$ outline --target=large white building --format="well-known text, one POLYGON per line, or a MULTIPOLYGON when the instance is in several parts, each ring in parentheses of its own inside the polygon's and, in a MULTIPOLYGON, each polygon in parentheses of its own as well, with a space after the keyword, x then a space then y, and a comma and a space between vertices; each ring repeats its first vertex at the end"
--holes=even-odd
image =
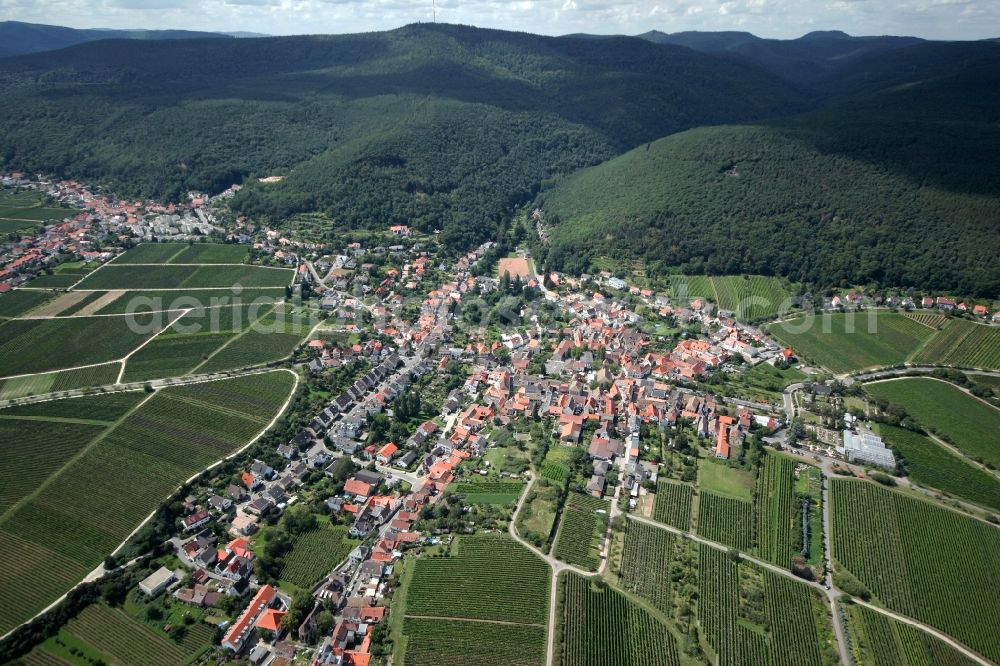
POLYGON ((857 462, 870 464, 893 470, 896 464, 892 451, 884 445, 881 438, 870 431, 862 430, 856 433, 846 429, 843 433, 843 446, 837 450, 844 455, 849 462, 857 462))

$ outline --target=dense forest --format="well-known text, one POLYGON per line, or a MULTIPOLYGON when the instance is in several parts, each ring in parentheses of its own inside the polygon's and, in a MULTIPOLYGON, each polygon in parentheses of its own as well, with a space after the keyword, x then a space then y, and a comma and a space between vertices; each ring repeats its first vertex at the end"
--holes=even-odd
POLYGON ((59 49, 86 42, 111 39, 138 39, 147 40, 209 38, 224 38, 229 36, 224 34, 178 30, 126 30, 104 29, 78 29, 60 26, 36 24, 14 21, 0 21, 0 57, 33 53, 59 49))
POLYGON ((588 271, 591 257, 643 258, 648 271, 722 274, 742 272, 784 276, 819 285, 877 284, 948 290, 967 295, 994 296, 1000 292, 1000 166, 991 156, 1000 152, 1000 70, 972 72, 858 98, 848 104, 785 120, 751 125, 702 128, 668 137, 572 176, 538 196, 551 230, 551 247, 543 250, 547 265, 572 271, 588 271), (965 90, 969 103, 955 102, 957 90, 965 90))
POLYGON ((947 43, 815 33, 796 40, 762 40, 740 33, 633 38, 550 37, 438 24, 419 24, 384 33, 277 38, 94 42, 32 55, 0 58, 0 167, 36 170, 98 183, 124 196, 181 200, 189 190, 219 191, 237 182, 245 186, 231 203, 236 211, 276 225, 300 213, 320 213, 331 229, 382 228, 395 222, 435 231, 455 250, 498 236, 519 206, 542 204, 552 233, 552 247, 539 249, 547 266, 585 271, 596 257, 641 258, 651 272, 770 273, 822 285, 875 282, 994 295, 1000 290, 995 260, 999 253, 1000 43, 947 43), (274 174, 284 178, 278 183, 258 181, 274 174))
POLYGON ((515 205, 529 200, 545 179, 600 162, 643 142, 700 124, 752 120, 805 106, 805 96, 793 86, 749 64, 634 39, 594 42, 443 25, 416 25, 385 33, 244 40, 194 40, 151 42, 103 41, 36 55, 0 59, 0 158, 5 164, 95 180, 129 195, 178 199, 190 188, 216 192, 237 181, 248 185, 234 203, 239 210, 275 222, 295 213, 324 211, 338 227, 380 226, 407 219, 417 227, 442 229, 444 237, 461 246, 487 238, 515 205), (258 184, 258 176, 286 175, 281 184, 258 184))

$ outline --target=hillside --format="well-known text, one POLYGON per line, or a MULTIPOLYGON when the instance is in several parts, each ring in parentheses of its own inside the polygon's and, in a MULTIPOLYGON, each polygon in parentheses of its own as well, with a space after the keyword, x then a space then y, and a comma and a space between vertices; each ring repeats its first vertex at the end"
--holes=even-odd
POLYGON ((993 297, 1000 289, 995 257, 1000 255, 1000 169, 991 156, 1000 150, 1000 131, 996 124, 1000 100, 1000 70, 992 68, 874 93, 795 119, 760 124, 696 129, 648 144, 599 166, 571 176, 538 197, 551 227, 552 245, 544 262, 551 267, 587 271, 589 257, 643 258, 650 272, 777 274, 819 285, 878 283, 993 297))
POLYGON ((86 42, 109 39, 131 39, 152 40, 206 38, 224 38, 228 35, 216 33, 179 30, 123 30, 101 29, 77 29, 59 26, 26 23, 15 21, 0 21, 0 57, 34 53, 60 49, 86 42))
POLYGON ((298 212, 323 211, 339 226, 383 225, 402 220, 425 229, 443 228, 447 240, 462 246, 488 237, 513 204, 530 199, 543 180, 605 159, 653 138, 702 124, 749 121, 804 107, 806 98, 792 86, 758 68, 679 47, 657 45, 638 39, 576 40, 426 23, 384 33, 243 40, 108 41, 0 61, 0 158, 3 164, 99 181, 123 193, 176 199, 191 189, 220 190, 237 181, 250 183, 233 203, 239 210, 273 221, 298 212), (258 185, 256 176, 287 175, 281 184, 258 185))

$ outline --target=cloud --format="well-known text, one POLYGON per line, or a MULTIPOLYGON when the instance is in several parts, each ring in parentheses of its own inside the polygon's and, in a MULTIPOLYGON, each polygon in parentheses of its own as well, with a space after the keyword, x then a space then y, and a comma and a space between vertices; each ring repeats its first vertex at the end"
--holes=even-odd
MULTIPOLYGON (((969 39, 993 37, 1000 22, 1000 1, 970 0, 619 0, 436 0, 438 21, 550 34, 585 32, 609 34, 636 34, 653 29, 664 31, 743 29, 767 37, 793 38, 813 29, 838 29, 854 34, 914 34, 930 38, 969 39)), ((333 33, 390 29, 417 21, 431 21, 433 0, 0 0, 0 15, 6 19, 84 27, 177 28, 204 30, 244 30, 274 34, 333 33)))

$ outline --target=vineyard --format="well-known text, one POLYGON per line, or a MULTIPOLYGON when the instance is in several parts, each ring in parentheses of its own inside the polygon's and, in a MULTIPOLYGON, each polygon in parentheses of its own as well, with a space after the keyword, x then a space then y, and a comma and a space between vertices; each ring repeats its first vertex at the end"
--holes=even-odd
POLYGON ((996 631, 1000 610, 996 601, 1000 596, 1000 580, 991 575, 982 575, 1000 568, 1000 533, 993 527, 945 508, 866 482, 836 479, 830 485, 833 515, 833 557, 837 565, 846 569, 864 585, 878 601, 891 609, 919 620, 946 632, 993 661, 1000 661, 1000 635, 996 631))
POLYGON ((12 318, 21 316, 42 305, 56 296, 52 293, 40 291, 15 290, 0 295, 0 318, 12 318))
POLYGON ((284 299, 284 288, 244 288, 236 295, 233 288, 156 291, 110 291, 118 297, 104 303, 94 314, 123 314, 127 312, 148 312, 164 310, 176 310, 192 308, 209 308, 239 304, 270 304, 284 299))
POLYGON ((669 532, 648 525, 638 521, 628 520, 626 526, 624 549, 619 574, 622 587, 649 601, 657 609, 669 616, 673 606, 673 589, 669 575, 668 563, 672 561, 672 555, 677 537, 669 532))
POLYGON ((0 522, 0 559, 19 564, 0 570, 0 594, 17 601, 0 609, 0 632, 40 610, 112 551, 180 482, 246 443, 266 426, 291 392, 294 380, 291 374, 281 371, 161 390, 111 430, 86 453, 50 475, 48 484, 0 522))
POLYGON ((187 244, 179 243, 141 243, 115 258, 111 263, 112 265, 129 264, 164 264, 187 247, 187 244))
POLYGON ((120 359, 161 329, 151 319, 156 315, 141 315, 132 321, 127 317, 87 317, 35 320, 10 320, 0 325, 0 375, 15 375, 48 371, 107 362, 120 359))
POLYGON ((873 367, 901 364, 930 337, 939 334, 924 325, 898 313, 879 313, 871 311, 859 313, 827 313, 822 315, 802 317, 788 322, 769 326, 768 331, 801 357, 823 366, 836 373, 854 372, 873 367))
POLYGON ((103 604, 95 604, 88 607, 66 625, 65 632, 79 639, 84 643, 109 656, 124 666, 175 666, 189 662, 209 646, 214 636, 214 629, 203 623, 190 625, 184 638, 179 642, 163 636, 120 610, 111 608, 103 604))
POLYGON ((1000 448, 997 435, 1000 430, 1000 410, 972 397, 951 384, 931 378, 904 378, 895 380, 865 384, 865 390, 876 397, 884 399, 893 404, 901 406, 925 428, 934 432, 971 458, 1000 467, 1000 448))
POLYGON ((113 260, 112 264, 203 264, 240 263, 247 258, 247 246, 241 245, 210 243, 201 243, 190 245, 183 243, 141 243, 113 260))
POLYGON ((784 281, 778 278, 762 276, 675 276, 671 278, 671 291, 674 298, 693 300, 710 300, 716 303, 720 309, 732 312, 741 320, 752 321, 775 316, 782 310, 791 294, 784 281))
POLYGON ((120 361, 111 363, 81 368, 0 380, 0 399, 11 399, 31 395, 35 395, 81 388, 114 384, 121 366, 120 361))
POLYGON ((564 588, 560 665, 565 666, 586 666, 599 664, 603 666, 674 666, 680 663, 676 639, 666 626, 640 607, 629 601, 627 597, 611 588, 568 571, 560 580, 564 588))
POLYGON ((165 265, 152 266, 111 263, 93 272, 76 287, 82 290, 100 290, 119 289, 132 290, 165 289, 214 289, 227 288, 237 284, 246 287, 284 287, 292 282, 293 270, 246 265, 165 265))
POLYGON ((282 557, 284 565, 278 578, 302 588, 309 589, 323 578, 338 564, 344 560, 358 542, 346 538, 346 528, 340 527, 326 528, 322 527, 294 537, 292 550, 282 557))
POLYGON ((505 625, 477 622, 448 621, 407 617, 402 625, 406 639, 405 666, 541 666, 545 665, 546 632, 544 627, 532 625, 505 625))
POLYGON ((457 553, 447 557, 421 557, 414 562, 414 574, 407 593, 406 615, 446 617, 503 621, 544 626, 547 620, 550 570, 545 562, 507 536, 463 536, 458 539, 457 553))
POLYGON ((725 652, 735 649, 737 628, 736 619, 736 610, 739 606, 739 578, 738 565, 724 551, 702 544, 699 547, 699 566, 698 585, 699 589, 698 620, 706 641, 720 656, 720 663, 724 664, 733 663, 732 655, 725 652))
POLYGON ((523 483, 515 481, 471 481, 473 482, 458 483, 450 485, 447 492, 462 495, 467 503, 474 504, 515 505, 524 487, 523 483))
POLYGON ((558 484, 562 484, 566 479, 571 471, 565 464, 546 459, 542 463, 540 470, 541 476, 558 484))
POLYGON ((793 510, 794 461, 783 456, 770 454, 765 457, 758 479, 756 521, 757 519, 757 545, 760 558, 786 568, 791 566, 793 536, 791 532, 798 516, 793 510))
POLYGON ((976 323, 962 319, 950 319, 914 359, 915 363, 940 364, 996 370, 1000 368, 1000 328, 976 323))
POLYGON ((977 663, 956 650, 947 643, 935 637, 880 613, 858 605, 841 606, 847 619, 852 650, 860 664, 867 666, 973 666, 977 663))
POLYGON ((910 479, 914 482, 995 510, 1000 512, 1000 479, 947 450, 929 438, 913 431, 881 424, 880 433, 885 439, 887 445, 892 447, 902 459, 910 479))
POLYGON ((677 528, 686 531, 690 528, 691 511, 693 495, 693 488, 689 485, 671 481, 664 479, 660 479, 657 484, 657 488, 653 513, 653 519, 657 521, 677 528))
POLYGON ((749 502, 730 498, 705 491, 699 492, 697 533, 704 538, 724 544, 740 550, 749 551, 753 543, 753 505, 749 502))
POLYGON ((607 512, 610 507, 606 501, 571 491, 566 501, 553 550, 556 558, 573 565, 593 571, 600 567, 600 553, 603 543, 603 536, 607 523, 607 512), (598 510, 606 513, 599 514, 598 510))
POLYGON ((939 330, 949 320, 945 315, 931 312, 907 312, 905 316, 934 330, 939 330))
POLYGON ((57 400, 52 400, 9 407, 0 411, 0 418, 17 416, 36 417, 48 417, 97 421, 108 423, 117 420, 149 396, 141 391, 130 391, 105 394, 100 394, 57 400))

